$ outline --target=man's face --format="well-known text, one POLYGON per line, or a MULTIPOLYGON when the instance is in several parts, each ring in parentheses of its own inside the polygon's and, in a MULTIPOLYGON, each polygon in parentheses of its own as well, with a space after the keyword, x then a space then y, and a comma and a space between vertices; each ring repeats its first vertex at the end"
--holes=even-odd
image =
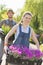
POLYGON ((12 18, 13 17, 13 13, 11 11, 7 13, 8 17, 8 18, 12 18))

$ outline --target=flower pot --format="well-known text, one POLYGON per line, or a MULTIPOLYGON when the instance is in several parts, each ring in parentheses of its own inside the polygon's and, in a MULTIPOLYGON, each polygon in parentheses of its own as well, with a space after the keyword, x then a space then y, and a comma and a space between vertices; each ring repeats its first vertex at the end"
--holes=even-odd
POLYGON ((14 58, 12 55, 8 55, 7 60, 8 63, 10 63, 18 65, 35 65, 35 64, 37 65, 41 65, 42 61, 41 59, 39 60, 35 60, 33 61, 26 59, 14 58))
POLYGON ((40 59, 35 61, 34 60, 34 64, 39 65, 41 65, 42 61, 42 59, 40 59))

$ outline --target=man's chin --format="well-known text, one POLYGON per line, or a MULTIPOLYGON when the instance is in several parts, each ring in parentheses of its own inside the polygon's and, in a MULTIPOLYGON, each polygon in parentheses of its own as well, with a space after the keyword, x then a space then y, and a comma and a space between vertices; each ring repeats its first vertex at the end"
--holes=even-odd
POLYGON ((11 18, 13 17, 8 17, 11 18))

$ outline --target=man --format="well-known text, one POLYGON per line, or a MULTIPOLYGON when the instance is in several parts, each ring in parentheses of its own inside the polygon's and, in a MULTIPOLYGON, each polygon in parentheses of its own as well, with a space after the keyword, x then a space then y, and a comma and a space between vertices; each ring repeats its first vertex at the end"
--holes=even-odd
POLYGON ((7 16, 8 14, 8 19, 4 20, 1 22, 0 21, 0 26, 1 28, 3 24, 10 26, 12 28, 16 23, 13 19, 14 12, 12 12, 14 11, 10 9, 9 11, 8 9, 7 16))
MULTIPOLYGON (((14 12, 12 11, 14 10, 9 9, 7 13, 8 17, 8 19, 4 20, 1 22, 0 23, 0 27, 1 29, 3 25, 7 26, 7 24, 10 28, 11 29, 16 23, 13 19, 14 12)), ((12 36, 12 38, 13 38, 13 37, 12 36)))
MULTIPOLYGON (((14 11, 10 9, 9 11, 8 9, 7 16, 8 14, 8 19, 4 20, 1 22, 0 23, 0 27, 1 29, 3 25, 8 25, 11 29, 16 23, 13 19, 14 12, 12 12, 14 11)), ((1 50, 3 50, 2 45, 3 47, 3 43, 1 41, 0 47, 1 45, 0 49, 1 52, 0 56, 2 56, 2 51, 1 50)), ((13 35, 10 39, 11 40, 13 40, 13 36, 14 37, 13 35)), ((0 37, 1 37, 1 36, 0 35, 0 37)))

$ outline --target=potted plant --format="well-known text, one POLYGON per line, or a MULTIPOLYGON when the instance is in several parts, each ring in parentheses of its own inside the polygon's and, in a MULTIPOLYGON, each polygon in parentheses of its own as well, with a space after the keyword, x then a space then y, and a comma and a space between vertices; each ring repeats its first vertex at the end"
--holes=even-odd
MULTIPOLYGON (((37 65, 41 65, 42 61, 41 59, 43 56, 43 52, 42 52, 39 50, 33 50, 29 49, 26 47, 21 46, 21 48, 19 47, 17 47, 13 45, 12 44, 9 48, 9 56, 12 56, 13 60, 14 64, 15 63, 15 59, 16 59, 16 63, 19 64, 23 65, 22 64, 26 65, 24 64, 28 65, 32 65, 36 64, 37 65), (19 62, 19 60, 20 60, 20 61, 19 62)), ((11 62, 11 61, 10 60, 10 62, 11 62)))

